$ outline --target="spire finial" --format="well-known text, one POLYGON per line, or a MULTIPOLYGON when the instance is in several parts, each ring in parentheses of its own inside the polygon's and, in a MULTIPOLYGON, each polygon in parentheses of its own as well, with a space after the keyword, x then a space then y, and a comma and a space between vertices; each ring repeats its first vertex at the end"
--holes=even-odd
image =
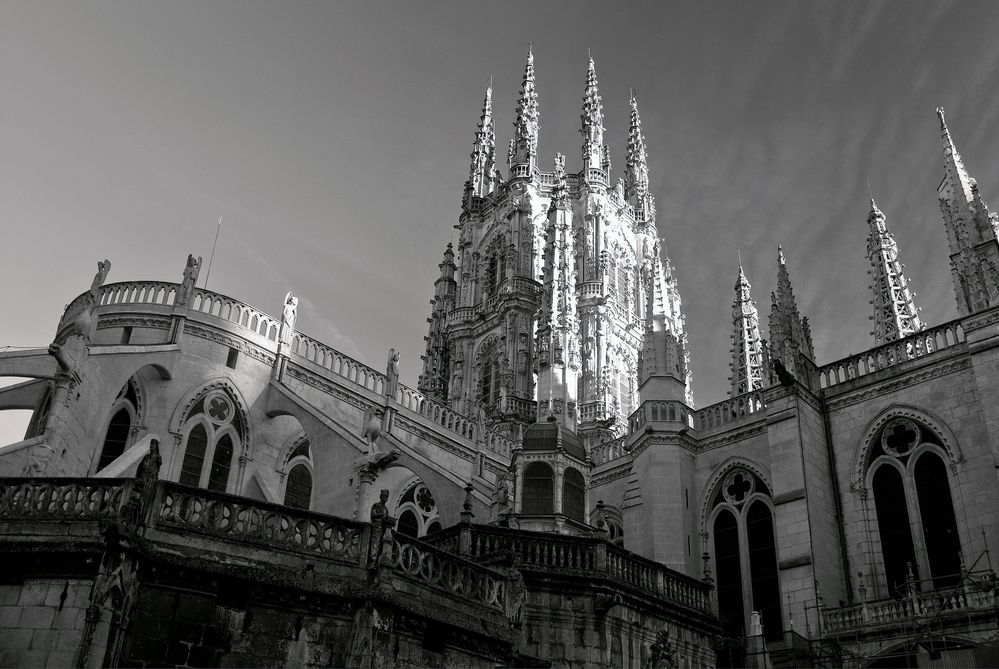
POLYGON ((743 267, 741 259, 741 248, 737 248, 738 263, 739 263, 740 272, 742 272, 743 267))
POLYGON ((782 246, 779 242, 778 247, 778 263, 781 265, 786 265, 785 257, 782 250, 782 246))

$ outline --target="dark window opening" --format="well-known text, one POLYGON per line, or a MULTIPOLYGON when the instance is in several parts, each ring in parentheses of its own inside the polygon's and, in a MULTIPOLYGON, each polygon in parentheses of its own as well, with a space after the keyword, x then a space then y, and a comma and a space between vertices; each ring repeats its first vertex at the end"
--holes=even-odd
POLYGON ((400 515, 397 528, 400 534, 416 538, 419 532, 419 525, 418 520, 415 514, 412 510, 408 509, 400 515))
POLYGON ((292 468, 288 475, 284 504, 291 507, 308 510, 311 504, 312 484, 312 476, 307 466, 303 464, 298 464, 292 468))
POLYGON ((120 344, 125 345, 129 344, 131 339, 132 331, 132 326, 125 326, 122 330, 120 344))
POLYGON ((522 514, 553 514, 553 473, 551 467, 544 463, 536 463, 528 464, 524 471, 524 492, 522 502, 522 514))
MULTIPOLYGON (((742 588, 737 519, 729 510, 719 512, 714 524, 715 563, 717 570, 717 591, 719 614, 723 637, 732 641, 744 637, 744 619, 745 615, 742 588)), ((742 652, 736 643, 726 644, 724 651, 720 650, 717 659, 718 667, 737 667, 744 666, 742 652)))
POLYGON ((235 370, 238 359, 239 354, 239 350, 230 346, 228 353, 227 359, 226 366, 235 370))
POLYGON ((930 572, 934 588, 942 588, 957 585, 960 579, 961 561, 959 553, 961 549, 945 463, 934 453, 925 453, 917 460, 914 470, 914 475, 930 572))
POLYGON ((288 457, 288 461, 289 461, 297 457, 304 457, 309 458, 311 457, 310 450, 310 445, 308 440, 305 440, 298 444, 288 457))
POLYGON ((904 597, 906 580, 910 566, 915 577, 918 578, 915 556, 915 552, 910 529, 910 522, 902 478, 896 467, 886 464, 879 467, 873 478, 873 486, 876 510, 885 568, 885 573, 888 589, 892 597, 904 597))
POLYGON ((209 476, 207 488, 214 491, 225 492, 227 486, 233 452, 233 446, 232 441, 229 435, 225 435, 217 442, 209 476))
POLYGON ((568 517, 579 522, 584 522, 585 508, 585 484, 584 479, 581 473, 575 469, 567 468, 563 478, 563 507, 562 512, 568 517))
POLYGON ((746 525, 753 604, 753 609, 760 612, 766 640, 780 640, 783 635, 778 569, 776 546, 771 511, 762 501, 756 501, 749 508, 746 520, 746 525))
POLYGON ((180 475, 179 482, 182 484, 196 487, 200 485, 200 479, 207 446, 207 434, 203 425, 197 425, 189 433, 180 475))
POLYGON ((97 471, 101 471, 121 455, 126 447, 131 427, 131 417, 127 409, 123 407, 112 417, 107 430, 97 471))

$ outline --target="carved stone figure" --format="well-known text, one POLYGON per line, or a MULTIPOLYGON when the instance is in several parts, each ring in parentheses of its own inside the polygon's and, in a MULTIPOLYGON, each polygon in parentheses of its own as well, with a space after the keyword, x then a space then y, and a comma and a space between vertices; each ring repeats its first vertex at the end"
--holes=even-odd
POLYGON ((157 439, 151 439, 149 452, 141 459, 137 467, 135 477, 137 481, 141 481, 143 485, 150 485, 155 483, 158 479, 158 475, 162 462, 162 457, 159 452, 159 443, 157 439))
POLYGON ((508 568, 507 591, 507 597, 505 610, 506 616, 511 626, 521 627, 522 621, 523 607, 527 597, 527 592, 523 577, 519 570, 514 567, 508 568))
POLYGON ((369 518, 372 526, 369 553, 370 559, 369 566, 376 566, 382 553, 382 545, 388 531, 395 526, 397 520, 389 515, 387 504, 391 492, 384 488, 380 492, 379 501, 372 505, 369 518))
POLYGON ((362 436, 368 446, 368 455, 371 455, 377 451, 377 442, 381 434, 381 420, 378 410, 373 411, 369 409, 365 414, 363 421, 362 436))
POLYGON ((299 300, 289 290, 284 300, 284 306, 282 315, 281 334, 281 344, 290 345, 293 337, 295 322, 297 318, 297 308, 299 300))
POLYGON ((95 303, 98 301, 100 288, 104 283, 111 268, 111 261, 107 259, 97 262, 98 270, 93 280, 90 291, 95 303))
POLYGON ((395 397, 398 388, 399 370, 399 365, 400 355, 394 348, 390 348, 387 361, 386 375, 387 379, 387 384, 385 392, 386 396, 395 397))
POLYGON ((184 305, 188 304, 192 295, 199 275, 202 259, 200 256, 196 258, 191 254, 189 254, 183 274, 183 278, 180 287, 178 296, 176 301, 178 305, 184 305))

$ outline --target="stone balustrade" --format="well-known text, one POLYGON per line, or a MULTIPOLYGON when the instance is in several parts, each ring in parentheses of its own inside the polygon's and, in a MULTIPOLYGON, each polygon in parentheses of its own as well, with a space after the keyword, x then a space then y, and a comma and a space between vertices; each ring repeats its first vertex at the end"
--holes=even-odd
POLYGON ((684 403, 677 401, 649 401, 641 404, 629 417, 629 428, 632 433, 639 431, 650 423, 679 423, 684 425, 691 426, 692 421, 690 409, 684 403))
POLYGON ((595 465, 601 465, 623 457, 627 456, 628 452, 625 447, 626 435, 615 439, 604 442, 595 446, 591 450, 591 458, 595 465))
POLYGON ((755 390, 722 401, 694 412, 694 427, 700 430, 707 430, 727 424, 749 415, 758 414, 765 415, 766 407, 762 390, 755 390))
POLYGON ((985 579, 954 588, 923 593, 916 592, 903 598, 882 600, 833 609, 824 609, 822 613, 823 633, 831 635, 860 633, 872 627, 893 626, 908 626, 920 618, 939 618, 951 615, 969 616, 976 613, 987 614, 993 612, 999 604, 999 599, 991 579, 985 579))
POLYGON ((394 571, 431 586, 500 611, 505 610, 506 576, 490 568, 462 558, 408 536, 394 532, 392 540, 392 551, 388 561, 394 571))
POLYGON ((829 388, 838 384, 854 380, 908 361, 933 355, 935 353, 961 344, 966 340, 960 321, 953 321, 920 332, 901 339, 840 360, 820 367, 819 371, 821 388, 829 388))
POLYGON ((603 285, 602 281, 590 281, 577 284, 577 293, 580 299, 585 299, 600 298, 604 296, 603 285))
POLYGON ((455 527, 425 538, 426 542, 452 550, 464 544, 468 547, 465 553, 470 559, 491 560, 505 553, 511 555, 520 570, 608 578, 645 596, 651 595, 689 609, 704 613, 711 613, 710 588, 706 584, 627 551, 602 538, 559 535, 550 535, 486 525, 473 524, 455 527))
POLYGON ((606 406, 603 400, 598 400, 590 402, 580 403, 578 409, 579 422, 584 422, 604 420, 607 416, 606 406))
POLYGON ((480 311, 477 306, 468 306, 464 307, 458 307, 448 312, 447 319, 448 325, 458 325, 472 321, 477 318, 480 311))
POLYGON ((314 363, 352 383, 359 385, 368 389, 379 395, 383 395, 387 386, 387 377, 371 368, 300 332, 295 332, 292 338, 291 347, 292 354, 314 363))
POLYGON ((127 498, 133 479, 23 478, 2 478, 0 482, 0 520, 109 520, 117 518, 127 498))
POLYGON ((271 548, 321 557, 331 561, 358 564, 361 559, 362 532, 366 524, 335 517, 252 500, 245 498, 162 481, 159 503, 149 524, 159 528, 168 527, 234 541, 261 545, 271 548))

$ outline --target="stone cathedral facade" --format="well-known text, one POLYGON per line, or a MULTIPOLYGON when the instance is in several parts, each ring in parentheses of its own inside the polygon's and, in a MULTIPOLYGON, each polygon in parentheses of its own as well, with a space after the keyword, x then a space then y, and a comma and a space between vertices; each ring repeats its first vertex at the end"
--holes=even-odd
POLYGON ((303 333, 297 297, 288 292, 276 315, 198 286, 201 260, 190 256, 179 281, 108 280, 111 262, 101 261, 91 286, 67 305, 48 349, 0 353, 0 374, 28 379, 0 390, 0 409, 33 409, 25 439, 0 451, 0 666, 264 666, 439 667, 996 666, 999 662, 999 597, 991 550, 999 544, 999 267, 999 219, 982 198, 938 109, 944 169, 937 196, 948 243, 938 262, 949 262, 960 318, 949 323, 923 324, 901 262, 904 252, 876 203, 869 202, 867 249, 871 281, 872 348, 841 360, 818 360, 808 318, 798 308, 793 286, 816 280, 795 267, 793 248, 777 250, 769 313, 761 320, 746 272, 737 268, 732 304, 718 304, 719 323, 732 328, 730 396, 695 405, 679 279, 668 259, 649 179, 645 131, 633 96, 622 179, 613 179, 595 65, 590 59, 582 85, 581 157, 540 165, 541 117, 533 54, 529 53, 505 164, 498 162, 492 91, 487 89, 457 220, 457 242, 446 247, 435 283, 422 374, 413 387, 400 380, 398 353, 368 366, 303 333))

